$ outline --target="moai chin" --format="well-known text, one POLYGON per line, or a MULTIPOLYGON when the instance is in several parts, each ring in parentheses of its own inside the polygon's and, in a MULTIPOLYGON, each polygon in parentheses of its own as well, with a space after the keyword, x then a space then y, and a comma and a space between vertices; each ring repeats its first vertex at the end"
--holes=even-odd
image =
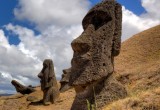
POLYGON ((64 76, 69 76, 69 80, 68 85, 72 86, 74 87, 76 92, 76 96, 71 108, 71 110, 87 110, 87 103, 88 101, 90 105, 94 105, 95 108, 99 110, 105 105, 113 101, 118 99, 123 98, 127 95, 127 93, 124 87, 116 81, 112 73, 113 73, 114 69, 114 57, 118 55, 120 53, 121 39, 122 16, 122 9, 121 5, 114 0, 103 0, 103 1, 92 8, 83 19, 82 23, 84 31, 79 37, 72 41, 71 45, 74 52, 71 64, 70 72, 67 73, 69 74, 64 76))
POLYGON ((56 77, 54 71, 54 67, 53 63, 51 59, 46 59, 45 61, 44 59, 43 66, 43 67, 41 71, 38 75, 38 76, 41 80, 40 81, 41 85, 41 89, 43 92, 43 103, 44 105, 48 105, 51 101, 52 105, 58 97, 59 95, 59 91, 57 82, 56 77))

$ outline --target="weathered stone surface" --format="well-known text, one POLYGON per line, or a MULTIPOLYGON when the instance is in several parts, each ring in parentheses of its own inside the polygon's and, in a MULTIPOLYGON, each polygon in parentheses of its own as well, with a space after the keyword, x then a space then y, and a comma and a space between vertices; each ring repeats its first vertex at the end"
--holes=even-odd
POLYGON ((15 80, 12 80, 11 82, 14 87, 15 87, 16 91, 21 93, 22 94, 29 94, 35 91, 36 90, 32 87, 29 87, 28 85, 28 87, 21 84, 15 80))
POLYGON ((71 72, 70 83, 75 86, 78 85, 85 85, 90 83, 91 82, 95 81, 100 80, 104 77, 106 77, 113 72, 113 62, 114 56, 116 56, 119 54, 121 41, 121 29, 122 15, 121 8, 120 4, 119 4, 114 1, 105 1, 101 3, 92 8, 84 18, 82 22, 84 30, 84 31, 79 37, 74 40, 73 40, 71 44, 74 51, 74 55, 73 55, 71 72))
POLYGON ((43 67, 41 71, 38 75, 38 77, 42 80, 40 81, 41 83, 41 90, 42 90, 44 94, 43 95, 43 102, 44 104, 48 104, 50 102, 53 104, 55 101, 59 96, 59 90, 56 78, 54 71, 54 67, 53 63, 51 59, 46 59, 45 61, 44 59, 43 66, 43 67))
POLYGON ((76 92, 76 97, 73 103, 71 110, 87 110, 87 101, 92 105, 94 105, 97 109, 101 109, 104 105, 109 103, 120 98, 124 98, 127 94, 127 93, 124 87, 116 81, 112 74, 114 70, 114 57, 118 55, 120 53, 121 41, 122 14, 122 10, 121 5, 114 0, 105 0, 93 7, 87 14, 84 18, 82 22, 83 27, 84 31, 79 37, 72 41, 71 45, 74 52, 73 57, 71 63, 71 67, 69 72, 62 77, 62 80, 69 77, 69 82, 67 79, 66 83, 66 85, 68 81, 68 85, 74 87, 76 92))

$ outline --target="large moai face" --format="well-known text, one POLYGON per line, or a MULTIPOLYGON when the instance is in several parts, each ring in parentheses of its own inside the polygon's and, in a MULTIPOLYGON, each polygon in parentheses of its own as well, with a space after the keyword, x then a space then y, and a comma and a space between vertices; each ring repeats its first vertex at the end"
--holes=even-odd
POLYGON ((74 52, 73 58, 71 64, 72 64, 70 81, 72 85, 85 85, 102 79, 106 77, 111 73, 113 72, 113 64, 112 60, 114 55, 112 54, 114 42, 114 37, 117 25, 116 22, 116 15, 115 17, 116 11, 116 2, 112 1, 105 1, 101 3, 92 8, 85 17, 82 22, 84 31, 80 36, 71 43, 72 48, 74 52))
POLYGON ((83 32, 79 37, 72 41, 71 45, 74 52, 73 57, 71 62, 71 66, 70 71, 71 71, 69 80, 69 84, 73 86, 78 86, 80 85, 84 87, 94 82, 102 80, 102 79, 107 77, 109 74, 113 73, 113 66, 114 68, 113 62, 113 58, 119 54, 120 46, 121 27, 122 17, 121 7, 118 3, 113 0, 107 0, 98 4, 91 9, 84 18, 82 22, 83 27, 84 31, 83 32))

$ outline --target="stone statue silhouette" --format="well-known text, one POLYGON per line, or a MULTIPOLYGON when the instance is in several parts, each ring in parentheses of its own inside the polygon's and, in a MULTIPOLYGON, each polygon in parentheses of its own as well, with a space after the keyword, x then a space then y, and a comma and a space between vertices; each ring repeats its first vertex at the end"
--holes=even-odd
POLYGON ((64 72, 63 77, 61 81, 61 89, 66 86, 70 86, 74 87, 76 92, 76 96, 72 106, 71 110, 87 110, 87 101, 97 109, 101 109, 105 105, 111 102, 120 98, 124 98, 127 94, 125 88, 119 83, 115 79, 113 75, 114 69, 114 57, 120 53, 121 41, 122 16, 122 10, 121 5, 114 0, 105 0, 100 3, 94 6, 87 14, 84 18, 82 22, 83 27, 84 31, 79 37, 72 41, 71 45, 74 52, 73 57, 71 63, 71 68, 64 72), (65 77, 70 80, 64 84, 65 77))
POLYGON ((25 86, 21 84, 17 81, 16 80, 12 80, 11 83, 15 88, 17 92, 21 93, 22 94, 29 94, 35 91, 35 89, 31 86, 25 86))
POLYGON ((53 63, 51 59, 46 59, 45 61, 44 59, 43 66, 43 67, 41 71, 38 75, 38 77, 42 80, 40 81, 41 83, 41 89, 43 92, 43 104, 48 105, 50 101, 52 104, 55 102, 56 98, 58 98, 59 94, 59 91, 57 81, 55 76, 53 63))

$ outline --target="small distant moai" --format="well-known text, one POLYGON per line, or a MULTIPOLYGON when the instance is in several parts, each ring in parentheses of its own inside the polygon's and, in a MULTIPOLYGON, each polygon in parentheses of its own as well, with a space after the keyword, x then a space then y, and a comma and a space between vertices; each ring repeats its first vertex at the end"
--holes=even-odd
POLYGON ((45 61, 44 59, 43 66, 43 67, 41 71, 38 75, 38 76, 41 80, 40 81, 41 85, 41 89, 43 92, 43 104, 46 105, 50 104, 51 101, 52 105, 59 96, 59 90, 56 78, 54 71, 54 67, 53 63, 51 59, 46 59, 45 61))
POLYGON ((71 63, 71 67, 67 73, 63 74, 63 78, 69 76, 69 80, 67 85, 74 87, 76 92, 76 96, 71 108, 71 110, 88 110, 88 105, 91 110, 96 108, 96 110, 101 110, 104 105, 106 105, 115 100, 126 97, 127 93, 124 87, 115 79, 113 74, 114 70, 114 57, 120 53, 121 41, 122 18, 122 9, 121 5, 114 0, 104 0, 92 8, 83 19, 82 23, 84 31, 79 37, 72 41, 71 45, 74 52, 73 57, 71 63))
POLYGON ((61 92, 67 91, 68 89, 72 88, 69 84, 69 80, 71 73, 71 69, 69 68, 70 69, 65 69, 63 70, 62 79, 60 81, 61 84, 60 91, 61 92))

